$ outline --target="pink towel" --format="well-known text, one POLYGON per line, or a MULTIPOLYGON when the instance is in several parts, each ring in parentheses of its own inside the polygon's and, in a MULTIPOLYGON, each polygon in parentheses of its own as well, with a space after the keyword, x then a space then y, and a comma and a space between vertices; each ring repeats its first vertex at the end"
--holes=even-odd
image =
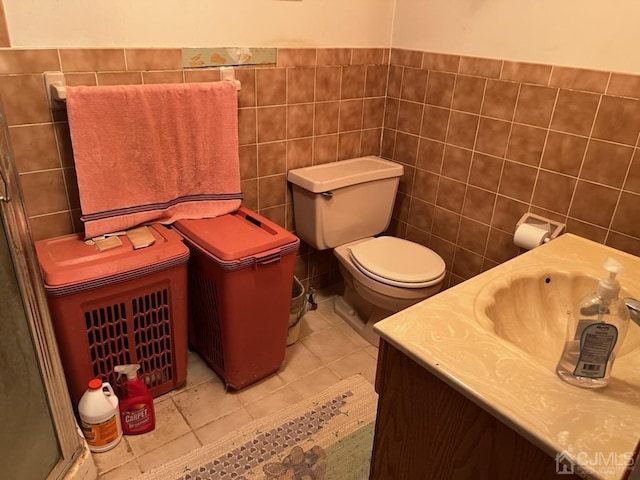
POLYGON ((86 238, 125 229, 148 222, 171 223, 180 219, 215 217, 238 209, 241 202, 237 124, 237 89, 231 82, 209 83, 83 87, 67 87, 67 108, 86 238))

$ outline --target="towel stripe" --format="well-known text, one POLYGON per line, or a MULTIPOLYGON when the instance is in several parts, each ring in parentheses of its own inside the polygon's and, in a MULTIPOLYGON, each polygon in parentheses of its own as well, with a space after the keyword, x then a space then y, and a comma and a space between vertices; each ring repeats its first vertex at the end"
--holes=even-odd
POLYGON ((243 200, 243 193, 216 194, 204 194, 188 195, 179 197, 166 202, 162 202, 121 208, 92 213, 81 216, 82 222, 93 221, 120 216, 147 212, 156 210, 161 211, 173 206, 183 203, 190 202, 216 201, 233 200, 243 200))

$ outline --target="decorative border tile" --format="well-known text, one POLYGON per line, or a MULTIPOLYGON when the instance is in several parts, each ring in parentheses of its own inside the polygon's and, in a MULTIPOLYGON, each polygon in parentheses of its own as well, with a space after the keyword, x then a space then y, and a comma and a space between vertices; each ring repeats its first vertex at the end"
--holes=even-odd
POLYGON ((252 65, 275 65, 277 60, 277 48, 231 47, 224 47, 222 48, 182 48, 182 62, 183 68, 197 68, 227 66, 252 65))

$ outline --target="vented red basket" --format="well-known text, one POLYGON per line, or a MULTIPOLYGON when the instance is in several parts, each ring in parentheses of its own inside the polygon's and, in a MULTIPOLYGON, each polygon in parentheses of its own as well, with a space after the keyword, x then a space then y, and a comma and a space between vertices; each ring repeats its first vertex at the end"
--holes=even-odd
POLYGON ((124 245, 101 253, 93 246, 86 244, 80 235, 70 235, 36 242, 36 250, 42 272, 54 329, 71 398, 76 406, 91 378, 99 377, 113 385, 117 393, 122 382, 117 380, 114 370, 115 365, 139 363, 141 376, 154 397, 163 394, 185 384, 187 369, 187 262, 190 252, 175 232, 159 224, 149 226, 156 242, 150 246, 135 251, 126 236, 120 237, 124 245))
POLYGON ((189 266, 189 342, 194 348, 231 389, 240 389, 277 371, 284 360, 296 253, 300 242, 298 238, 278 225, 243 207, 236 212, 210 219, 177 221, 174 226, 184 238, 191 251, 189 266))

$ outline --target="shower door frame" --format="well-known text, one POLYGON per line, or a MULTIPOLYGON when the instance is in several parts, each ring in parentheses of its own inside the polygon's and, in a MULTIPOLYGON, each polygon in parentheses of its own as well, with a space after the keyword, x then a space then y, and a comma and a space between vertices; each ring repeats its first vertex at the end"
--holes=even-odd
POLYGON ((4 110, 0 103, 0 127, 0 213, 4 221, 9 249, 24 307, 25 313, 39 365, 40 373, 56 434, 61 456, 46 479, 59 479, 63 477, 83 451, 83 443, 75 420, 48 308, 44 288, 31 237, 10 143, 4 110))

